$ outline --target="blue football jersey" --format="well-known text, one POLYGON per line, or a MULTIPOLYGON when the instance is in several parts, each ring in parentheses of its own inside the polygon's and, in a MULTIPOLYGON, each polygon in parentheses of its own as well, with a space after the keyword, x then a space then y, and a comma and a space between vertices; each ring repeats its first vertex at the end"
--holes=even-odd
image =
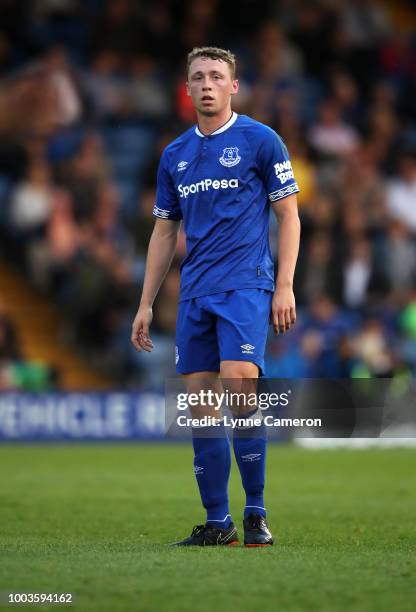
POLYGON ((186 238, 187 254, 181 266, 181 280, 180 301, 224 291, 249 288, 260 288, 274 290, 274 267, 269 244, 269 222, 270 204, 299 191, 292 169, 287 149, 282 140, 272 129, 246 116, 233 113, 229 121, 207 137, 196 127, 192 127, 166 147, 160 161, 157 180, 157 195, 153 213, 158 218, 183 221, 186 238))

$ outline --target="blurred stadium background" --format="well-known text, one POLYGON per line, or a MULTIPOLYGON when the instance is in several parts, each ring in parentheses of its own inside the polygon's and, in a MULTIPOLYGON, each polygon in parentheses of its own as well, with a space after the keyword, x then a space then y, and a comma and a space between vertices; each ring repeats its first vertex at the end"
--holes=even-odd
MULTIPOLYGON (((227 47, 238 55, 240 88, 234 108, 272 126, 286 140, 301 189, 302 244, 296 278, 298 325, 286 336, 268 339, 267 375, 288 378, 386 378, 414 383, 416 367, 416 2, 405 0, 151 0, 0 0, 0 440, 55 439, 161 439, 164 431, 164 380, 174 373, 174 339, 179 268, 185 245, 181 235, 176 258, 154 307, 153 354, 137 354, 130 344, 130 328, 141 292, 147 244, 153 224, 156 170, 162 148, 195 120, 184 86, 185 57, 191 47, 208 44, 227 47)), ((179 444, 95 445, 0 445, 0 592, 74 592, 81 610, 156 610, 269 609, 272 601, 283 610, 375 611, 414 610, 415 458, 413 449, 309 450, 290 445, 270 445, 268 471, 269 518, 280 544, 264 554, 244 551, 173 551, 165 546, 202 518, 191 466, 191 447, 179 444)), ((231 472, 230 505, 238 521, 243 501, 237 470, 231 472)), ((275 253, 279 228, 272 221, 271 243, 275 253)), ((414 420, 414 388, 405 400, 414 420)))
MULTIPOLYGON (((334 377, 415 375, 416 367, 416 9, 414 1, 344 0, 241 0, 238 5, 222 1, 34 0, 23 4, 18 0, 0 1, 0 389, 5 390, 143 389, 161 391, 165 377, 173 374, 174 337, 179 266, 185 248, 182 236, 175 261, 155 306, 154 353, 141 356, 130 346, 130 326, 139 300, 148 240, 152 228, 156 170, 161 150, 175 136, 194 122, 194 114, 184 88, 185 54, 194 46, 209 44, 228 47, 238 55, 241 89, 234 108, 274 127, 287 143, 301 190, 299 201, 303 232, 296 284, 299 320, 294 332, 268 342, 267 372, 270 377, 334 377)), ((271 245, 276 248, 279 230, 273 223, 271 245)))
MULTIPOLYGON (((156 348, 152 355, 137 355, 130 345, 130 326, 139 298, 148 239, 151 232, 156 170, 161 148, 195 120, 184 86, 184 58, 192 46, 210 44, 228 47, 238 54, 241 90, 235 102, 236 111, 249 114, 275 128, 286 140, 302 190, 299 199, 303 230, 301 251, 296 280, 299 320, 296 331, 268 343, 267 375, 327 377, 388 376, 416 370, 416 13, 414 1, 241 1, 236 15, 234 4, 215 0, 131 2, 127 0, 36 0, 24 4, 16 0, 2 0, 0 28, 0 230, 1 234, 0 301, 0 388, 5 389, 45 390, 50 389, 161 388, 165 377, 173 373, 173 345, 179 264, 185 249, 181 239, 175 263, 156 302, 153 332, 156 348)), ((278 227, 273 226, 271 242, 277 244, 278 227)))

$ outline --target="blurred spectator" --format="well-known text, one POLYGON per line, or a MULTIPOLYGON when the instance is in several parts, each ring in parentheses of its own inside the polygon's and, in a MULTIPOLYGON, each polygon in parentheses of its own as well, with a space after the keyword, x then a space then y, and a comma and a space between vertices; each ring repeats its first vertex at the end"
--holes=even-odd
POLYGON ((270 20, 260 27, 257 38, 257 48, 258 60, 260 68, 260 79, 263 80, 268 77, 277 78, 275 77, 283 78, 298 75, 302 72, 303 68, 302 56, 294 46, 290 43, 285 34, 275 21, 270 20))
POLYGON ((309 242, 305 256, 300 258, 297 274, 297 279, 296 283, 299 289, 296 292, 301 303, 309 305, 323 294, 332 296, 339 301, 341 290, 341 281, 337 269, 337 265, 332 256, 332 243, 330 235, 321 231, 312 236, 309 242))
POLYGON ((5 311, 2 303, 0 301, 0 362, 5 361, 15 361, 21 359, 21 351, 18 342, 16 330, 10 318, 5 311))
POLYGON ((157 66, 153 58, 147 55, 137 55, 131 60, 130 75, 130 82, 128 91, 129 107, 133 115, 143 118, 162 118, 168 115, 170 110, 168 92, 166 85, 166 80, 162 74, 158 73, 157 66))
POLYGON ((414 289, 412 294, 408 303, 405 307, 400 314, 399 319, 402 330, 406 333, 409 338, 416 340, 416 292, 414 289))
POLYGON ((338 106, 343 120, 352 125, 359 126, 363 123, 364 116, 362 104, 360 104, 358 85, 349 74, 340 70, 335 70, 331 77, 331 91, 333 100, 338 106))
POLYGON ((53 387, 57 378, 57 372, 46 364, 34 362, 25 361, 23 357, 22 351, 19 343, 17 331, 12 319, 6 311, 3 303, 0 300, 0 391, 18 390, 29 391, 44 391, 53 387))
POLYGON ((83 244, 83 235, 74 218, 71 195, 67 190, 57 189, 53 194, 53 205, 46 233, 45 239, 32 246, 29 261, 29 266, 32 280, 39 288, 52 291, 55 295, 59 294, 70 273, 72 264, 75 260, 83 244))
POLYGON ((368 130, 367 148, 374 157, 380 170, 389 173, 393 170, 395 164, 397 141, 399 125, 398 118, 394 110, 393 101, 390 99, 391 89, 379 84, 374 89, 374 97, 377 98, 374 103, 368 110, 369 123, 368 130))
POLYGON ((397 352, 400 359, 411 369, 411 374, 416 375, 416 293, 413 291, 408 302, 399 314, 398 320, 401 336, 398 343, 397 352))
POLYGON ((327 100, 321 105, 319 118, 316 123, 312 125, 309 134, 309 140, 311 145, 319 156, 332 156, 336 157, 349 154, 356 150, 359 141, 357 132, 353 127, 343 122, 339 105, 333 100, 327 100))
POLYGON ((91 180, 97 183, 104 181, 109 174, 109 169, 102 141, 98 133, 91 131, 86 134, 81 142, 79 150, 73 160, 72 165, 67 169, 71 180, 75 183, 85 180, 91 180))
POLYGON ((322 76, 325 72, 327 63, 329 63, 331 58, 331 35, 337 19, 336 14, 329 7, 329 3, 326 4, 314 1, 302 1, 295 9, 296 20, 292 35, 293 40, 298 48, 302 49, 307 74, 316 77, 322 76))
POLYGON ((412 154, 402 154, 399 163, 399 175, 393 179, 388 186, 387 195, 387 206, 389 214, 394 218, 403 221, 409 228, 412 232, 416 232, 416 208, 415 204, 416 200, 416 151, 412 154))
POLYGON ((174 30, 178 20, 180 11, 174 10, 179 8, 164 0, 155 0, 155 1, 147 3, 140 7, 141 12, 141 17, 139 25, 139 33, 137 36, 139 51, 145 53, 156 60, 159 66, 166 68, 174 67, 178 61, 184 61, 182 50, 177 43, 177 35, 174 30), (170 53, 165 53, 168 48, 170 53))
POLYGON ((300 211, 304 208, 309 207, 315 198, 317 189, 317 181, 316 168, 310 160, 307 154, 306 146, 299 140, 291 139, 293 140, 286 140, 286 143, 291 153, 291 160, 294 173, 302 187, 302 191, 298 194, 297 198, 300 211))
POLYGON ((388 226, 388 231, 386 247, 385 269, 390 290, 395 293, 401 293, 405 295, 416 286, 416 246, 408 227, 400 221, 393 221, 388 226))
POLYGON ((19 135, 31 132, 49 134, 58 127, 70 124, 78 119, 81 113, 81 104, 65 51, 60 46, 49 50, 40 61, 34 62, 0 82, 0 133, 7 133, 15 138, 19 135))
POLYGON ((383 377, 387 377, 391 376, 394 362, 392 355, 389 349, 386 334, 382 324, 379 320, 374 319, 370 319, 365 322, 361 331, 354 337, 354 346, 356 354, 361 361, 361 368, 365 368, 370 376, 383 377))
POLYGON ((356 237, 350 244, 350 251, 343 267, 343 279, 344 283, 343 290, 343 300, 346 305, 351 308, 358 308, 363 306, 368 299, 370 285, 374 274, 373 267, 373 255, 371 242, 363 237, 356 237))
POLYGON ((354 197, 349 197, 347 196, 342 198, 340 214, 341 212, 342 235, 345 241, 343 248, 347 247, 350 241, 362 235, 367 233, 368 225, 367 226, 368 221, 365 209, 361 206, 357 205, 354 197))
POLYGON ((130 53, 135 50, 137 43, 137 33, 139 29, 139 23, 137 19, 137 4, 129 0, 111 0, 110 2, 106 2, 104 10, 95 23, 95 28, 91 38, 91 46, 94 51, 101 48, 103 41, 105 41, 106 47, 110 50, 120 54, 130 53))
POLYGON ((182 48, 184 54, 189 49, 205 45, 207 40, 210 40, 213 46, 219 46, 222 37, 221 24, 216 19, 219 2, 218 0, 194 0, 184 5, 184 12, 180 26, 179 38, 182 48))
POLYGON ((93 58, 89 67, 84 73, 81 80, 83 91, 85 95, 89 109, 89 114, 95 119, 109 119, 118 116, 122 110, 124 93, 123 88, 124 83, 120 73, 121 59, 117 53, 107 47, 99 50, 93 58))
POLYGON ((382 42, 389 31, 389 24, 387 15, 383 6, 375 0, 348 0, 348 2, 344 2, 341 17, 343 23, 351 44, 357 47, 373 47, 382 42))
POLYGON ((386 40, 381 49, 380 56, 380 62, 383 69, 384 73, 397 82, 401 78, 405 78, 414 76, 416 65, 416 52, 414 47, 414 43, 411 31, 393 33, 390 38, 386 40))
POLYGON ((19 237, 29 240, 44 233, 48 219, 51 213, 52 203, 51 193, 52 189, 50 172, 49 168, 45 162, 39 160, 33 162, 29 167, 26 178, 17 186, 12 197, 10 216, 11 225, 15 230, 19 237))
POLYGON ((373 149, 363 145, 357 149, 354 153, 346 158, 342 173, 340 179, 343 190, 343 196, 348 197, 354 197, 356 205, 362 206, 371 224, 377 225, 378 222, 385 224, 384 199, 385 183, 382 178, 377 167, 376 159, 373 149), (355 189, 357 184, 359 185, 359 190, 355 189))

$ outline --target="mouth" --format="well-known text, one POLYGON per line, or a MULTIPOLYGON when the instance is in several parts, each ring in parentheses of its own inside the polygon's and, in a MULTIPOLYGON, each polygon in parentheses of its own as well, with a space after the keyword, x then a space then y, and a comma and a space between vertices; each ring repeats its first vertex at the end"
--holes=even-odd
POLYGON ((208 95, 206 95, 201 98, 201 102, 207 104, 211 103, 215 101, 213 97, 208 95))

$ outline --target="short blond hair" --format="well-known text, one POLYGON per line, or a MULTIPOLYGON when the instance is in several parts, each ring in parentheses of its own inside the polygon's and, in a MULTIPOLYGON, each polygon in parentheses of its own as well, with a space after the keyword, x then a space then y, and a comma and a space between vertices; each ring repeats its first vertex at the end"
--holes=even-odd
POLYGON ((206 47, 194 47, 187 57, 187 73, 188 75, 191 64, 195 59, 200 57, 223 61, 229 65, 231 73, 232 78, 234 79, 236 74, 236 57, 231 51, 215 47, 206 46, 206 47))

